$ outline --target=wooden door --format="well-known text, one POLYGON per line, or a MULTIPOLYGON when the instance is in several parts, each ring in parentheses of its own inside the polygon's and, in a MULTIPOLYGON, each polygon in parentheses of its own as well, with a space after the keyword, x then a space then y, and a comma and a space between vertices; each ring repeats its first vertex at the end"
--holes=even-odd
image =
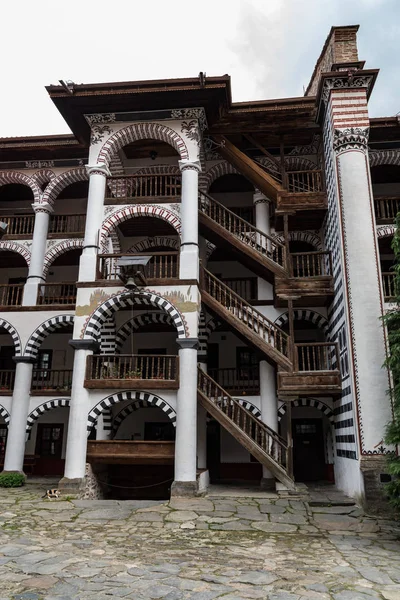
POLYGON ((323 480, 325 476, 325 458, 323 434, 322 419, 292 419, 293 448, 293 460, 295 480, 301 482, 323 480))
POLYGON ((36 448, 35 453, 37 457, 35 468, 35 474, 46 476, 56 476, 63 474, 64 460, 61 459, 62 454, 63 434, 64 424, 39 424, 37 429, 36 448))

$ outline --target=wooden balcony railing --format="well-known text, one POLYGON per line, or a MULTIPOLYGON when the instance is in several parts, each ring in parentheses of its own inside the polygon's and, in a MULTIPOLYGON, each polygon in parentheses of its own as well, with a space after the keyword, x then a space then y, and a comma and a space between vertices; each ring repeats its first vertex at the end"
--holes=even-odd
POLYGON ((0 287, 0 306, 21 306, 22 301, 24 284, 2 284, 0 287))
POLYGON ((392 223, 395 221, 397 214, 400 210, 400 196, 383 196, 381 197, 375 197, 374 201, 375 207, 375 215, 377 222, 384 223, 392 223))
POLYGON ((253 225, 255 225, 255 217, 254 210, 253 206, 242 206, 238 207, 230 207, 229 209, 235 214, 249 223, 253 225))
POLYGON ((232 290, 203 267, 200 271, 201 283, 201 288, 217 301, 221 306, 227 310, 250 330, 255 333, 264 341, 286 357, 290 359, 290 349, 289 336, 281 329, 232 290))
POLYGON ((31 389, 34 391, 54 390, 63 391, 69 391, 71 388, 73 371, 64 369, 60 370, 48 369, 34 369, 33 371, 31 389))
MULTIPOLYGON (((83 234, 85 230, 86 214, 72 214, 70 215, 53 215, 50 217, 49 228, 49 234, 83 234)), ((8 236, 25 236, 29 237, 33 235, 35 216, 33 215, 0 215, 0 221, 6 223, 8 227, 6 232, 8 236)))
POLYGON ((337 371, 338 371, 340 363, 339 360, 339 351, 337 343, 299 343, 295 344, 294 363, 294 372, 337 371))
POLYGON ((23 236, 21 235, 31 236, 33 233, 35 217, 33 213, 32 215, 26 215, 16 216, 10 215, 0 216, 0 221, 7 224, 7 235, 14 235, 23 236))
POLYGON ((137 198, 141 199, 148 198, 165 198, 175 200, 181 196, 181 176, 176 174, 165 174, 161 175, 138 175, 115 177, 107 177, 107 185, 106 200, 118 198, 137 198))
POLYGON ((257 277, 244 277, 242 278, 221 278, 221 281, 231 289, 245 300, 249 301, 252 300, 257 299, 257 277))
POLYGON ((3 391, 12 391, 14 386, 15 380, 15 370, 0 370, 0 392, 3 391))
POLYGON ((244 392, 247 394, 258 394, 260 385, 259 382, 259 370, 258 366, 245 366, 247 367, 209 369, 207 371, 211 378, 227 391, 233 391, 237 393, 244 392))
POLYGON ((392 302, 395 300, 396 294, 395 284, 396 280, 396 276, 394 272, 383 272, 382 275, 383 293, 385 302, 392 302))
POLYGON ((262 232, 208 195, 200 191, 200 203, 199 207, 202 212, 213 221, 222 227, 237 238, 242 242, 270 259, 282 267, 285 268, 285 246, 270 236, 262 232))
POLYGON ((147 279, 177 279, 179 276, 179 252, 172 251, 170 252, 151 252, 119 254, 104 254, 98 255, 98 261, 97 265, 98 279, 107 280, 119 279, 120 274, 124 273, 125 269, 129 269, 131 267, 120 266, 118 258, 138 256, 151 256, 151 259, 144 269, 144 273, 147 279))
POLYGON ((296 277, 314 277, 331 276, 333 272, 332 267, 331 251, 316 251, 318 252, 290 253, 293 276, 296 277))
POLYGON ((324 192, 324 187, 322 171, 320 170, 307 170, 305 171, 290 171, 285 173, 284 183, 288 191, 294 193, 319 193, 324 192))
POLYGON ((178 379, 178 357, 174 355, 93 355, 88 357, 87 361, 86 380, 107 382, 105 380, 153 380, 157 380, 165 382, 176 382, 178 379))
POLYGON ((64 283, 56 284, 49 283, 51 284, 43 284, 39 285, 37 303, 39 305, 74 305, 76 302, 77 289, 75 283, 64 283))
POLYGON ((51 215, 49 226, 49 234, 83 234, 85 230, 86 218, 86 214, 79 214, 57 215, 51 215))

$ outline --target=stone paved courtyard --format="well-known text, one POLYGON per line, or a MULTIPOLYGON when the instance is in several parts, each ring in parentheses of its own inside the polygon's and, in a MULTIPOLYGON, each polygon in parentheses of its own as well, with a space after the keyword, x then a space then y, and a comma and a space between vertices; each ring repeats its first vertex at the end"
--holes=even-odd
POLYGON ((0 491, 0 600, 89 599, 104 600, 112 598, 182 600, 231 600, 254 599, 285 600, 311 599, 320 600, 400 600, 400 523, 364 516, 358 508, 346 502, 339 506, 317 506, 328 503, 323 493, 314 495, 312 506, 303 500, 275 496, 247 497, 243 495, 213 496, 191 500, 177 499, 171 502, 132 501, 42 500, 43 487, 30 484, 24 488, 0 491))

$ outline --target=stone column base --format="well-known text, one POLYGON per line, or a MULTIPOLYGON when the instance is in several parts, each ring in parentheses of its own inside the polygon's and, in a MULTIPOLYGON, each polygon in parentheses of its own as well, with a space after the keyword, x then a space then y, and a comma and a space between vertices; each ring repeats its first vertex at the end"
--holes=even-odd
POLYGON ((197 496, 198 490, 198 486, 196 481, 173 481, 171 488, 171 497, 192 497, 197 496))
POLYGON ((64 495, 70 494, 75 495, 79 495, 85 491, 85 479, 81 478, 71 479, 64 477, 59 482, 58 486, 58 490, 64 495))
POLYGON ((21 470, 4 470, 0 472, 1 475, 6 474, 19 474, 24 476, 26 482, 27 478, 27 475, 21 470))
POLYGON ((262 490, 275 491, 276 491, 276 483, 274 478, 266 478, 262 477, 260 481, 260 487, 262 490))

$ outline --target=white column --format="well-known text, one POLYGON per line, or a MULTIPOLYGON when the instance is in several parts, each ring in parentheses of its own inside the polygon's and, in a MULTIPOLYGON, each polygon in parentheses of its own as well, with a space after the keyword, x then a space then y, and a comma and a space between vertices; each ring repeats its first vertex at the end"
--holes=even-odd
POLYGON ((85 340, 70 340, 70 344, 75 348, 71 395, 66 453, 66 458, 64 476, 60 483, 60 487, 64 490, 71 490, 80 489, 84 483, 86 459, 87 447, 87 422, 90 404, 90 398, 88 390, 84 386, 84 382, 86 369, 87 357, 92 354, 95 344, 93 341, 85 340))
POLYGON ((344 242, 345 295, 351 327, 351 340, 355 366, 354 371, 355 379, 354 383, 362 432, 361 443, 363 453, 373 453, 384 436, 387 423, 391 418, 390 398, 387 393, 389 385, 387 371, 382 368, 386 355, 384 333, 384 329, 379 318, 382 314, 382 304, 377 245, 367 149, 368 130, 359 128, 349 135, 348 130, 335 130, 334 141, 337 164, 340 208, 342 212, 341 225, 344 242))
MULTIPOLYGON (((253 195, 253 203, 255 207, 255 218, 256 228, 270 237, 271 232, 270 215, 270 202, 266 196, 257 189, 253 195)), ((267 281, 259 277, 257 278, 258 294, 258 300, 269 300, 273 299, 273 286, 267 281)))
MULTIPOLYGON (((260 388, 261 418, 263 422, 276 432, 278 432, 278 405, 276 393, 276 377, 275 368, 266 361, 261 361, 259 365, 260 388)), ((275 483, 274 477, 272 474, 267 468, 263 466, 263 474, 261 482, 261 486, 265 488, 275 488, 275 483)))
POLYGON ((35 218, 31 252, 31 259, 29 267, 29 271, 26 283, 24 287, 24 292, 22 306, 35 306, 37 303, 38 288, 40 284, 44 282, 43 272, 45 255, 47 242, 49 219, 53 209, 47 202, 42 204, 33 204, 32 206, 35 213, 35 218))
POLYGON ((182 225, 181 238, 180 263, 180 279, 198 279, 199 273, 198 217, 198 174, 201 170, 200 163, 187 160, 182 160, 178 162, 182 173, 181 221, 182 225))
POLYGON ((86 169, 89 176, 89 186, 87 212, 84 241, 82 253, 80 260, 79 273, 79 282, 95 281, 97 256, 99 248, 99 234, 103 218, 103 210, 106 185, 106 177, 110 174, 107 165, 103 164, 93 166, 87 165, 86 169))
POLYGON ((178 496, 194 496, 197 490, 196 475, 197 431, 197 350, 198 342, 197 338, 177 339, 179 347, 179 361, 180 384, 177 396, 177 411, 175 453, 175 478, 171 490, 171 495, 178 496))
POLYGON ((26 438, 26 431, 27 419, 29 414, 30 392, 33 366, 34 360, 30 357, 17 357, 14 359, 17 363, 11 409, 11 413, 5 457, 4 467, 4 471, 12 471, 23 472, 23 467, 26 438))
MULTIPOLYGON (((197 465, 199 469, 207 469, 207 412, 198 402, 197 407, 197 465)), ((207 369, 206 356, 202 355, 198 355, 198 366, 207 374, 207 369)))

